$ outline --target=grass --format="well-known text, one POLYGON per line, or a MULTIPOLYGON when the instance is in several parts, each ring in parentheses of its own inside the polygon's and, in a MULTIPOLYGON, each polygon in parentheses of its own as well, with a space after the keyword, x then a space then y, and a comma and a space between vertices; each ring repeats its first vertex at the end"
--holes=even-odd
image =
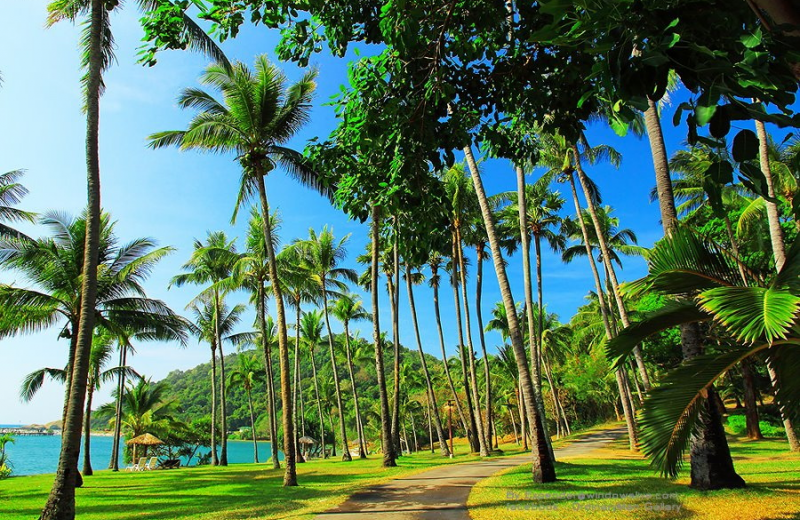
POLYGON ((660 478, 642 457, 631 453, 624 438, 590 455, 564 459, 558 462, 556 468, 559 482, 535 486, 530 481, 530 463, 516 467, 484 480, 474 487, 468 501, 470 513, 475 520, 518 519, 589 519, 594 520, 615 519, 674 519, 743 520, 800 518, 800 454, 788 452, 786 441, 777 439, 754 441, 736 437, 729 440, 737 471, 749 485, 746 489, 700 492, 688 488, 688 464, 678 480, 672 481, 660 478), (637 494, 639 497, 592 497, 591 494, 637 494))
MULTIPOLYGON (((306 518, 335 506, 359 489, 423 471, 436 466, 477 460, 463 443, 456 443, 456 456, 452 459, 443 459, 437 454, 419 453, 399 459, 397 468, 382 468, 379 455, 346 463, 339 460, 314 461, 298 465, 299 487, 282 488, 283 470, 274 470, 265 464, 235 464, 224 468, 206 466, 137 473, 100 471, 85 479, 85 486, 77 491, 77 509, 81 520, 103 520, 114 517, 155 520, 190 519, 239 519, 306 518)), ((8 520, 37 518, 45 502, 53 480, 53 475, 16 476, 0 482, 0 518, 8 520)), ((522 452, 515 444, 500 445, 507 455, 522 452)))

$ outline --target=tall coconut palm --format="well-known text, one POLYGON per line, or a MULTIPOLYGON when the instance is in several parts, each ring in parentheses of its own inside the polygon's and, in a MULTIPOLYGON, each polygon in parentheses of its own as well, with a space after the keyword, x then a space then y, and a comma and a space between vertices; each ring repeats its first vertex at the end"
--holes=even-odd
POLYGON ((6 225, 2 222, 34 222, 36 216, 32 213, 28 212, 12 207, 19 203, 29 192, 19 181, 24 174, 26 170, 13 170, 0 175, 0 237, 6 237, 27 238, 24 234, 6 225))
POLYGON ((236 239, 229 241, 224 232, 209 232, 205 243, 195 239, 193 254, 189 261, 181 267, 186 272, 173 277, 170 282, 170 286, 180 287, 186 284, 201 285, 208 285, 201 293, 201 297, 208 299, 214 311, 213 324, 215 328, 214 348, 218 349, 220 360, 220 386, 221 420, 221 449, 219 464, 223 466, 228 466, 227 451, 227 427, 226 376, 221 326, 223 322, 224 299, 227 287, 223 282, 231 277, 232 269, 239 258, 234 243, 236 239))
POLYGON ((352 321, 369 319, 369 315, 363 308, 361 300, 357 296, 350 294, 343 294, 330 306, 330 313, 343 324, 345 349, 346 354, 348 371, 351 383, 356 421, 356 428, 359 440, 359 457, 363 459, 367 457, 366 441, 363 429, 361 412, 356 381, 354 375, 353 361, 351 347, 349 325, 352 321))
MULTIPOLYGON (((284 145, 308 122, 317 71, 310 70, 296 83, 287 87, 287 78, 263 55, 256 58, 255 73, 239 61, 230 67, 218 64, 209 65, 200 81, 222 92, 222 101, 202 89, 185 89, 178 100, 182 108, 193 108, 199 111, 185 131, 170 131, 154 134, 149 142, 152 147, 178 146, 182 149, 197 149, 219 153, 233 152, 242 169, 241 183, 234 218, 240 206, 257 194, 263 216, 270 214, 265 177, 280 165, 294 179, 326 195, 331 195, 330 186, 309 166, 302 154, 284 145)), ((284 404, 290 402, 291 392, 287 329, 281 284, 272 283, 272 288, 275 300, 281 371, 281 393, 284 404)), ((286 466, 283 485, 290 486, 297 485, 292 407, 283 406, 284 449, 286 466)), ((269 219, 264 218, 263 223, 270 277, 275 281, 279 276, 269 219)))
POLYGON ((303 313, 300 324, 300 329, 302 334, 302 338, 308 348, 311 359, 315 399, 317 403, 317 407, 320 429, 320 440, 322 448, 322 456, 326 459, 325 440, 325 427, 323 417, 321 397, 317 375, 317 367, 315 354, 316 348, 322 345, 323 319, 322 311, 317 310, 314 310, 303 313))
POLYGON ((302 257, 307 266, 310 278, 316 286, 316 290, 321 297, 323 313, 327 332, 329 349, 339 415, 340 429, 342 441, 343 460, 348 461, 352 460, 349 449, 345 419, 345 413, 341 391, 333 338, 328 307, 328 293, 339 291, 345 291, 347 287, 345 281, 356 283, 358 278, 356 272, 352 269, 340 267, 340 263, 345 259, 346 255, 345 245, 349 239, 348 234, 337 242, 331 229, 326 227, 318 234, 310 229, 308 239, 303 241, 299 244, 302 257))
MULTIPOLYGON (((110 25, 111 12, 121 8, 122 3, 100 0, 53 0, 48 6, 47 26, 66 20, 74 22, 81 18, 87 18, 81 39, 81 64, 85 72, 82 82, 86 99, 84 107, 86 114, 87 214, 87 236, 84 263, 80 329, 75 333, 78 337, 75 350, 75 372, 78 377, 70 378, 69 384, 76 387, 68 392, 73 401, 68 403, 59 466, 53 486, 41 516, 43 520, 71 520, 75 515, 75 476, 72 472, 78 461, 82 414, 88 374, 93 327, 93 311, 96 305, 98 257, 101 234, 101 213, 99 137, 100 96, 105 88, 103 76, 114 60, 114 40, 110 25)), ((189 46, 219 61, 226 62, 224 54, 209 36, 183 12, 184 32, 189 46)), ((163 4, 154 0, 137 0, 138 7, 146 11, 153 10, 163 4)))
POLYGON ((238 363, 229 376, 229 387, 241 387, 245 392, 247 396, 250 419, 254 453, 254 462, 258 464, 258 448, 255 424, 255 419, 252 395, 254 387, 265 380, 263 369, 258 362, 256 356, 243 354, 239 354, 238 363))
MULTIPOLYGON (((441 456, 450 457, 450 451, 446 443, 436 398, 422 345, 417 318, 413 289, 413 284, 422 282, 422 278, 420 273, 414 273, 410 265, 406 262, 406 272, 405 276, 409 302, 415 334, 427 395, 427 401, 432 408, 433 421, 435 425, 439 443, 441 456)), ((433 438, 430 443, 433 444, 433 438)))

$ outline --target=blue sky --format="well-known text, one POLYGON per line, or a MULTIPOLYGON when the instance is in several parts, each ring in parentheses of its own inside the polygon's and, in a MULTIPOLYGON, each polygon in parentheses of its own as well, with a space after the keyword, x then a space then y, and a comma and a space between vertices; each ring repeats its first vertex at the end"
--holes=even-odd
MULTIPOLYGON (((145 147, 146 136, 160 130, 184 128, 192 113, 179 110, 174 101, 181 87, 194 86, 207 61, 202 56, 185 52, 163 53, 153 69, 134 63, 142 32, 137 21, 139 15, 132 2, 113 21, 118 61, 106 75, 107 91, 101 101, 101 166, 103 206, 117 222, 116 232, 123 241, 147 235, 178 250, 158 266, 146 286, 150 296, 164 300, 179 312, 197 292, 193 287, 167 290, 168 281, 191 254, 193 238, 203 238, 208 230, 224 230, 230 237, 244 237, 245 220, 229 225, 240 173, 231 157, 167 150, 152 151, 145 147)), ((31 192, 20 207, 37 213, 53 209, 79 214, 85 204, 84 121, 81 104, 78 40, 80 28, 66 23, 45 30, 46 0, 15 2, 13 21, 0 34, 0 47, 6 50, 0 64, 5 84, 0 89, 0 172, 24 167, 28 172, 23 182, 31 192)), ((597 127, 587 133, 592 144, 607 143, 623 154, 622 168, 596 167, 588 172, 603 190, 604 202, 613 206, 623 226, 636 231, 641 245, 649 246, 661 236, 657 205, 650 203, 648 195, 653 185, 653 169, 647 142, 632 137, 622 140, 606 128, 597 127)), ((30 423, 59 419, 64 389, 49 382, 29 404, 22 404, 16 396, 23 375, 44 366, 63 367, 68 343, 57 339, 57 328, 39 334, 2 340, 0 371, 0 423, 30 423)), ((363 270, 354 260, 367 242, 367 228, 331 207, 328 202, 277 172, 268 177, 269 202, 280 210, 283 221, 281 236, 285 243, 308 235, 308 229, 331 225, 338 237, 350 233, 348 266, 363 270)), ((566 266, 548 250, 544 256, 545 303, 567 322, 593 284, 584 260, 566 266)), ((313 60, 320 70, 318 91, 311 122, 291 144, 300 150, 311 137, 326 137, 336 124, 332 107, 323 106, 346 80, 346 60, 320 55, 313 60)), ((141 373, 159 380, 173 369, 186 369, 207 361, 209 349, 193 341, 185 350, 174 344, 140 344, 130 363, 141 373)), ((277 35, 262 27, 248 27, 222 47, 230 58, 252 63, 255 54, 272 54, 277 35)), ((430 291, 425 284, 415 294, 425 351, 439 355, 430 291)), ((515 178, 509 165, 501 161, 486 161, 483 179, 490 194, 515 189, 515 178)), ((454 353, 456 339, 452 293, 446 286, 440 298, 449 353, 454 353)), ((483 307, 485 321, 499 296, 491 262, 486 262, 483 307)), ((401 340, 408 348, 416 346, 404 290, 401 295, 401 340)), ((508 269, 515 299, 523 300, 521 258, 512 256, 508 269)), ((672 110, 667 107, 664 126, 669 152, 676 151, 686 133, 670 124, 672 110)), ((635 279, 646 272, 643 260, 627 259, 621 279, 635 279)), ((281 65, 291 80, 299 77, 299 69, 290 63, 281 65)), ((384 331, 389 327, 388 301, 384 296, 382 318, 384 331)), ((1 281, 23 283, 14 273, 0 273, 1 281)), ((491 351, 501 342, 498 334, 486 335, 491 351)), ((101 403, 109 399, 110 388, 105 388, 94 402, 101 403)), ((355 326, 369 336, 368 323, 355 326)), ((41 233, 32 226, 24 226, 26 233, 41 233)), ((245 295, 233 295, 231 301, 245 301, 245 295)), ((243 329, 252 322, 248 314, 243 329)))

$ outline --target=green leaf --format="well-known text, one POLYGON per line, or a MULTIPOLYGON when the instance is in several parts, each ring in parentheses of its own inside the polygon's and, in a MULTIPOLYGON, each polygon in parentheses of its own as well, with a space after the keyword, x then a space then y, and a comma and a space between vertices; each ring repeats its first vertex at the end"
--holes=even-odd
POLYGON ((719 287, 704 291, 697 297, 701 308, 713 316, 715 321, 723 325, 728 332, 741 341, 751 343, 764 340, 768 342, 785 338, 793 325, 800 310, 800 297, 787 290, 774 288, 752 287, 719 287))
POLYGON ((732 150, 733 159, 737 162, 744 162, 750 160, 754 160, 758 157, 759 149, 759 140, 756 134, 750 130, 744 129, 737 133, 733 141, 732 150))
POLYGON ((695 109, 696 121, 699 126, 705 126, 711 119, 717 111, 717 105, 716 104, 707 106, 698 105, 695 109))
POLYGON ((731 129, 730 118, 727 111, 724 107, 716 111, 709 124, 709 131, 712 136, 716 138, 724 138, 731 129))
POLYGON ((704 176, 711 179, 715 183, 721 185, 725 185, 733 182, 733 166, 726 160, 720 160, 711 164, 704 173, 704 176))
POLYGON ((745 47, 749 49, 756 47, 762 43, 762 33, 760 28, 757 28, 755 32, 743 36, 739 39, 745 47))

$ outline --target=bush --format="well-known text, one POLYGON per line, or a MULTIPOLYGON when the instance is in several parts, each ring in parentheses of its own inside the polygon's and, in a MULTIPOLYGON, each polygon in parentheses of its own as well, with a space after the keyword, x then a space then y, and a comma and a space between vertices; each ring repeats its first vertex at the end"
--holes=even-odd
POLYGON ((7 464, 4 464, 0 466, 0 480, 7 478, 12 474, 12 470, 11 469, 7 464))
MULTIPOLYGON (((746 417, 743 415, 730 415, 727 420, 727 427, 730 432, 735 435, 742 435, 746 434, 746 417)), ((784 428, 780 425, 769 421, 761 420, 758 424, 763 435, 767 437, 782 437, 785 433, 784 428)))

